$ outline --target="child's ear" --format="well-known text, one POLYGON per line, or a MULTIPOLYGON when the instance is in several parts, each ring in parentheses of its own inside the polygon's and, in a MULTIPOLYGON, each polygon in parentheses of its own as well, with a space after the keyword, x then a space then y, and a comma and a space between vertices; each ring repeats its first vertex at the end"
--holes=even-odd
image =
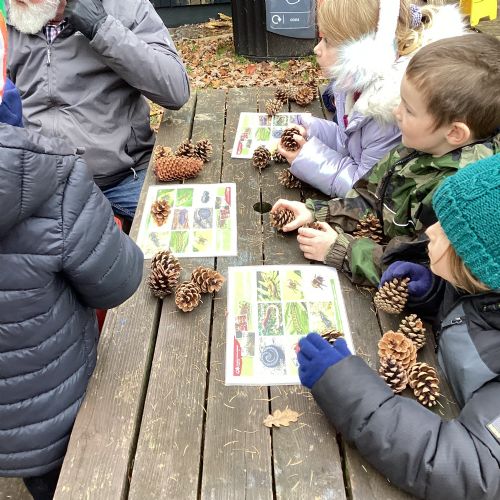
POLYGON ((469 142, 472 138, 472 133, 469 127, 465 123, 461 122, 453 122, 447 131, 446 138, 449 144, 453 146, 459 147, 469 142))

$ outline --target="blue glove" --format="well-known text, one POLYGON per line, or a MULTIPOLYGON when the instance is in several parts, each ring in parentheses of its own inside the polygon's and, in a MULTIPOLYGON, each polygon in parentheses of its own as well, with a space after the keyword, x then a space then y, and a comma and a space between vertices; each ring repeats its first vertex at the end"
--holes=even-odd
POLYGON ((107 14, 103 7, 101 0, 68 0, 64 14, 73 26, 91 41, 107 17, 107 14))
POLYGON ((351 354, 346 344, 345 339, 341 338, 335 341, 334 345, 331 344, 317 333, 310 333, 305 337, 299 341, 300 350, 297 355, 299 366, 299 376, 302 384, 311 389, 328 368, 351 354))
POLYGON ((379 288, 385 283, 392 280, 394 278, 400 278, 409 277, 410 281, 408 287, 409 294, 414 297, 422 297, 426 295, 432 287, 433 281, 433 273, 425 266, 409 262, 401 261, 396 261, 389 266, 383 274, 381 278, 379 288))

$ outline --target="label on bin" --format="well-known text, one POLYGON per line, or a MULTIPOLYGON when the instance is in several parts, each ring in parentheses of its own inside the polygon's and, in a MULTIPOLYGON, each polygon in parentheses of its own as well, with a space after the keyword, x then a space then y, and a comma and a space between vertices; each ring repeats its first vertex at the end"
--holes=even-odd
POLYGON ((266 0, 266 12, 267 30, 283 36, 297 38, 312 39, 316 37, 315 18, 315 0, 266 0))

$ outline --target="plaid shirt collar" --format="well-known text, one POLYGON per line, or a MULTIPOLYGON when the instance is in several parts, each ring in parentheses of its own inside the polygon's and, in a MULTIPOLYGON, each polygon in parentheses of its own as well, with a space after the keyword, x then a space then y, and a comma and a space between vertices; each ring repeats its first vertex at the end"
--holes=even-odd
POLYGON ((52 44, 65 27, 67 26, 68 22, 65 18, 60 23, 54 24, 47 24, 43 29, 44 34, 49 44, 52 44))

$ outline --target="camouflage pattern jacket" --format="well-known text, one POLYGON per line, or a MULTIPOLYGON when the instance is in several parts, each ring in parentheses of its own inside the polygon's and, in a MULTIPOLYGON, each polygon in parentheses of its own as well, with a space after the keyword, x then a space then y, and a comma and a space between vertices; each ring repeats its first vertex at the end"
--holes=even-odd
POLYGON ((425 229, 436 221, 432 208, 432 195, 441 181, 461 168, 480 159, 500 152, 500 133, 493 137, 458 149, 438 158, 431 155, 402 147, 394 149, 365 176, 357 182, 344 198, 336 198, 329 201, 307 199, 306 206, 313 212, 315 220, 326 221, 339 233, 337 240, 330 248, 324 262, 349 274, 354 283, 378 285, 383 267, 396 260, 426 261, 425 229), (357 238, 352 235, 359 221, 368 214, 375 214, 383 228, 383 240, 378 242, 366 237, 357 238))

